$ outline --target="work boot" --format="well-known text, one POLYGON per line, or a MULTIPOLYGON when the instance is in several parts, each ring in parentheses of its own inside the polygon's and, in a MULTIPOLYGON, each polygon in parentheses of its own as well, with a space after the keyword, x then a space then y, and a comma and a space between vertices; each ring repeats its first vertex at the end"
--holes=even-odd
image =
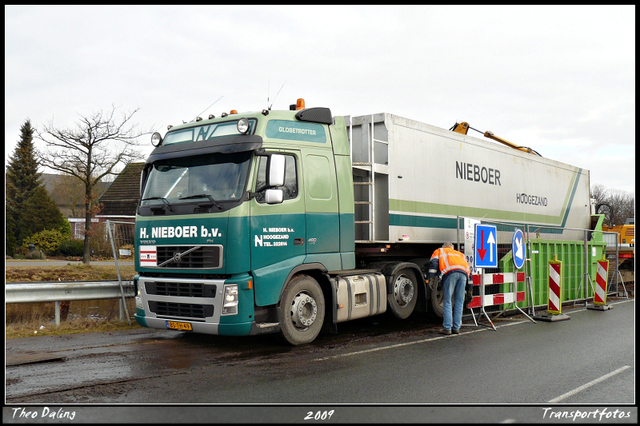
POLYGON ((451 332, 453 334, 458 334, 460 333, 460 329, 452 329, 451 332))
POLYGON ((447 335, 451 335, 452 333, 452 331, 451 330, 443 329, 445 328, 441 329, 440 328, 439 333, 442 334, 447 335))

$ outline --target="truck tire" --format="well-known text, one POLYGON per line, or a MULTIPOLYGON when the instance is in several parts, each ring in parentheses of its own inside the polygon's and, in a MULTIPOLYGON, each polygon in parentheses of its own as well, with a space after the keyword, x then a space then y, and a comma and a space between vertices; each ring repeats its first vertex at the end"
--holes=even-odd
POLYGON ((317 337, 323 325, 325 313, 325 302, 322 290, 318 282, 308 275, 298 275, 289 282, 283 292, 278 312, 278 319, 280 323, 281 333, 286 342, 295 346, 310 343, 317 337))
POLYGON ((387 295, 389 308, 393 315, 400 319, 406 319, 412 314, 415 307, 419 292, 418 291, 417 281, 413 272, 409 268, 404 268, 391 277, 391 293, 387 295))
POLYGON ((434 281, 430 283, 431 295, 430 293, 431 308, 431 312, 434 318, 443 318, 443 302, 444 292, 442 287, 440 278, 436 276, 430 279, 434 281))

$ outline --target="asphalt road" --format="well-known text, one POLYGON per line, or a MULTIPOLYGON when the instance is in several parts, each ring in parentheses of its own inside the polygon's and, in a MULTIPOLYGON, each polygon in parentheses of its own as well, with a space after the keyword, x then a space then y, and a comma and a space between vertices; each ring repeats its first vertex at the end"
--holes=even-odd
POLYGON ((21 409, 31 409, 38 418, 46 408, 76 413, 81 422, 109 418, 109 422, 264 423, 347 422, 351 423, 544 422, 566 421, 568 416, 578 417, 579 422, 602 417, 595 422, 637 422, 635 402, 635 300, 618 299, 609 302, 613 309, 602 312, 579 307, 563 309, 570 319, 565 321, 533 323, 524 317, 507 317, 495 321, 497 331, 485 326, 473 327, 468 319, 461 335, 444 336, 437 334, 438 325, 419 318, 388 323, 381 316, 339 325, 338 335, 323 335, 310 345, 295 348, 282 345, 276 335, 235 338, 197 335, 183 332, 144 329, 125 332, 97 333, 6 340, 6 403, 3 412, 4 423, 25 421, 21 409))

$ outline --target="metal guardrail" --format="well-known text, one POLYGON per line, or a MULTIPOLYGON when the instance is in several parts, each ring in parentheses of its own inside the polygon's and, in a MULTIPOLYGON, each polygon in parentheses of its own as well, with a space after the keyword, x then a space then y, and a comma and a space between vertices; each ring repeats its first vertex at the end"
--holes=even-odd
POLYGON ((116 281, 88 281, 66 282, 46 282, 12 283, 5 283, 5 303, 24 303, 47 302, 55 302, 55 315, 56 325, 60 325, 60 301, 67 301, 110 299, 120 299, 120 316, 122 320, 124 297, 134 297, 133 281, 116 281))

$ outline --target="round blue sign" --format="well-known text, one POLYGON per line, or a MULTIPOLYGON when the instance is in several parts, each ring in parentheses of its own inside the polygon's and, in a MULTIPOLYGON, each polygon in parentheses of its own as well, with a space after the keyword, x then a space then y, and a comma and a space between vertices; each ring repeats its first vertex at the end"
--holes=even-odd
POLYGON ((520 269, 524 264, 526 256, 526 248, 524 240, 522 231, 516 228, 513 235, 512 250, 512 256, 515 268, 520 269))

